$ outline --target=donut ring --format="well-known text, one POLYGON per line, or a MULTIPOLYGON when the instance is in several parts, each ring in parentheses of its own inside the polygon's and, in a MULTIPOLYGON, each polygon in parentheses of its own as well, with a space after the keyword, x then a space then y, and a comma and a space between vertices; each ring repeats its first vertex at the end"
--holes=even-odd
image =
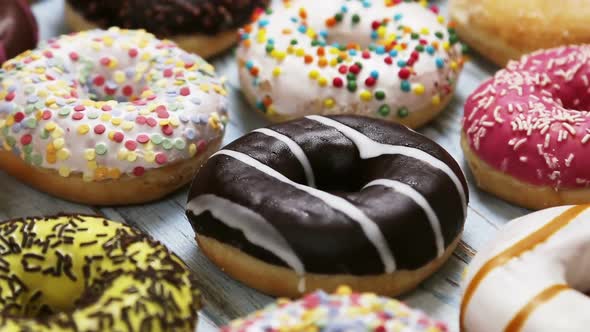
POLYGON ((203 57, 208 58, 226 50, 236 43, 236 30, 247 23, 257 8, 265 8, 271 0, 191 0, 173 1, 151 0, 68 0, 65 5, 66 21, 72 30, 77 31, 101 28, 106 29, 113 26, 117 26, 128 29, 144 29, 160 38, 171 39, 184 50, 198 54, 203 57))
POLYGON ((241 40, 238 51, 239 73, 242 90, 251 104, 274 123, 312 114, 358 114, 398 122, 413 128, 421 126, 436 116, 451 99, 457 77, 462 67, 462 51, 453 29, 447 29, 436 7, 425 8, 422 4, 387 0, 375 1, 333 1, 296 0, 285 1, 241 31, 241 40))
POLYGON ((237 140, 212 156, 198 172, 189 195, 187 215, 196 232, 199 246, 208 257, 228 274, 252 287, 273 295, 296 297, 303 292, 318 289, 333 290, 343 283, 362 291, 372 291, 382 294, 398 294, 411 289, 442 265, 452 252, 463 229, 467 199, 467 186, 461 169, 445 150, 425 137, 402 126, 381 120, 350 116, 310 116, 304 119, 257 130, 237 140))
POLYGON ((218 148, 223 135, 226 118, 226 94, 222 80, 215 78, 213 67, 197 56, 186 53, 170 42, 158 40, 145 32, 112 28, 107 31, 97 30, 61 37, 5 63, 0 73, 0 168, 27 183, 44 191, 69 200, 96 205, 112 205, 140 203, 160 198, 186 184, 203 161, 218 148))
POLYGON ((585 158, 587 143, 590 138, 590 122, 586 116, 590 106, 590 64, 590 46, 570 46, 537 52, 522 58, 519 62, 511 62, 506 69, 500 71, 491 79, 482 84, 466 101, 463 123, 462 146, 470 166, 480 187, 509 201, 528 208, 537 209, 565 204, 590 202, 590 159, 585 158))
POLYGON ((590 279, 586 271, 590 246, 590 228, 587 223, 590 215, 589 205, 555 207, 539 211, 522 217, 508 223, 490 243, 474 257, 469 267, 469 272, 465 281, 465 290, 461 306, 461 331, 494 332, 508 332, 529 331, 544 332, 557 331, 570 332, 586 330, 590 322, 590 301, 584 293, 590 289, 590 279))
POLYGON ((36 21, 31 11, 28 3, 24 0, 4 0, 2 4, 2 10, 0 13, 0 65, 5 61, 25 51, 33 48, 37 45, 38 39, 38 29, 36 21))
POLYGON ((565 1, 558 4, 550 1, 537 0, 500 1, 494 0, 451 0, 449 7, 450 16, 456 26, 456 30, 462 40, 478 51, 480 55, 489 59, 499 66, 505 66, 509 60, 518 60, 521 56, 538 50, 574 44, 581 44, 590 43, 590 29, 587 23, 587 19, 590 15, 590 9, 585 2, 571 1, 565 1))
POLYGON ((297 301, 292 302, 286 299, 279 299, 276 303, 245 317, 233 321, 227 326, 221 328, 221 332, 293 331, 304 329, 322 331, 379 331, 444 332, 449 331, 445 323, 433 320, 420 311, 412 309, 406 305, 393 299, 383 297, 379 297, 372 293, 352 293, 350 288, 344 286, 339 288, 335 294, 331 295, 321 291, 314 292, 297 301))
POLYGON ((29 218, 0 222, 0 290, 0 325, 5 331, 144 331, 155 330, 194 331, 197 320, 197 311, 200 307, 200 295, 186 265, 164 246, 147 235, 127 226, 98 217, 74 215, 43 218, 29 218))

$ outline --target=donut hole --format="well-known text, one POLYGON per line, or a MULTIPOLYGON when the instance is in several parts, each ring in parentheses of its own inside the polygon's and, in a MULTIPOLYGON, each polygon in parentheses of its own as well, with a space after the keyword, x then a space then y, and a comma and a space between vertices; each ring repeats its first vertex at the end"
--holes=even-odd
POLYGON ((51 274, 51 266, 43 267, 39 264, 39 268, 45 268, 46 273, 42 272, 33 274, 27 272, 26 279, 20 280, 17 275, 13 275, 10 281, 7 281, 10 289, 17 290, 12 294, 18 294, 18 296, 3 297, 6 302, 1 305, 3 312, 15 317, 40 319, 47 318, 59 312, 72 312, 76 306, 76 301, 85 297, 84 285, 81 277, 76 282, 66 278, 63 275, 55 276, 51 274))
POLYGON ((320 169, 314 169, 315 174, 317 175, 316 184, 317 189, 334 194, 339 195, 349 193, 359 192, 368 181, 360 174, 365 174, 362 170, 361 163, 356 163, 347 167, 320 169))
POLYGON ((362 49, 366 49, 370 46, 375 44, 375 40, 373 40, 367 35, 358 35, 352 34, 348 31, 337 29, 333 29, 335 30, 330 30, 328 34, 324 40, 327 44, 332 45, 338 45, 342 46, 357 45, 362 49))
POLYGON ((577 82, 572 82, 568 85, 564 85, 561 89, 551 91, 553 98, 567 110, 580 111, 590 111, 590 95, 586 91, 588 88, 584 86, 578 86, 577 82), (583 93, 579 92, 583 91, 583 93))
POLYGON ((590 93, 589 84, 587 78, 582 78, 586 75, 581 73, 584 71, 580 71, 580 73, 568 80, 564 80, 560 77, 559 78, 554 78, 554 83, 548 86, 541 87, 542 90, 547 90, 539 94, 538 97, 542 98, 547 95, 547 92, 557 104, 568 110, 575 111, 590 111, 590 93))
POLYGON ((115 100, 119 102, 130 102, 139 99, 142 93, 148 89, 146 79, 149 74, 138 74, 136 69, 132 67, 116 69, 110 69, 91 67, 88 73, 82 72, 79 79, 80 85, 78 92, 80 98, 85 98, 94 101, 106 101, 115 100))
POLYGON ((119 102, 127 102, 142 99, 142 94, 151 87, 155 86, 157 81, 163 80, 176 80, 176 64, 165 64, 153 59, 142 59, 142 53, 147 51, 131 49, 126 50, 118 48, 104 48, 97 54, 87 55, 81 52, 77 61, 73 62, 63 59, 67 63, 71 63, 67 69, 70 73, 72 79, 71 83, 76 90, 79 99, 88 99, 94 101, 104 101, 115 100, 119 102))

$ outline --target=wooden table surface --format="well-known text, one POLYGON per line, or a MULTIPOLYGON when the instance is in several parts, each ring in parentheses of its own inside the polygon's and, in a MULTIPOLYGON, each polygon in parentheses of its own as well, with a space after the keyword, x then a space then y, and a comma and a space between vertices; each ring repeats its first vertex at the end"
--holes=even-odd
MULTIPOLYGON (((186 188, 159 202, 140 206, 105 208, 77 205, 46 195, 24 185, 0 172, 0 220, 28 216, 51 215, 61 212, 99 214, 111 219, 128 223, 148 233, 165 244, 186 262, 197 278, 204 297, 205 306, 200 315, 199 331, 212 331, 221 324, 266 305, 273 299, 232 280, 213 265, 200 251, 194 239, 194 233, 185 216, 186 188)), ((513 206, 476 189, 473 178, 468 169, 459 144, 460 123, 464 101, 473 90, 496 70, 494 66, 474 55, 472 59, 466 66, 459 81, 457 94, 447 110, 435 121, 420 131, 443 146, 455 157, 466 172, 471 196, 465 230, 458 248, 441 270, 402 299, 411 305, 420 308, 429 314, 448 323, 451 331, 457 331, 462 273, 477 250, 496 233, 498 227, 512 219, 528 212, 523 209, 513 206)), ((229 54, 213 60, 220 74, 228 78, 231 95, 230 120, 224 142, 228 143, 251 130, 266 125, 265 121, 249 108, 240 94, 234 57, 229 54)), ((46 39, 67 31, 63 18, 63 0, 46 0, 35 3, 33 10, 40 24, 41 38, 46 39)), ((444 12, 445 1, 439 1, 444 12)))

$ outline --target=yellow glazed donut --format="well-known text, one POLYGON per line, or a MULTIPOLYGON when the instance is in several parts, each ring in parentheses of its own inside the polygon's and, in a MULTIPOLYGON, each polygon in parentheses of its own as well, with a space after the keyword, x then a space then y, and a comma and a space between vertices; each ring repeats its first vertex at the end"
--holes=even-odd
POLYGON ((133 204, 158 199, 188 182, 194 172, 208 156, 218 149, 224 130, 226 118, 226 93, 222 79, 216 78, 213 67, 199 57, 185 52, 169 41, 162 41, 143 31, 112 28, 107 31, 95 30, 60 37, 6 62, 0 72, 0 168, 23 181, 48 193, 73 201, 96 205, 133 204))
POLYGON ((238 51, 239 73, 242 90, 249 101, 271 121, 280 122, 312 114, 354 114, 380 118, 401 123, 410 127, 419 127, 432 119, 442 111, 453 95, 454 87, 463 63, 461 46, 453 29, 447 27, 435 6, 426 7, 426 2, 403 2, 398 0, 344 1, 293 0, 281 2, 241 31, 238 51))
POLYGON ((481 55, 488 58, 499 66, 505 66, 509 60, 517 60, 523 55, 536 50, 571 44, 582 44, 590 42, 590 27, 587 22, 590 15, 590 7, 585 0, 562 1, 546 0, 513 0, 509 1, 487 0, 450 0, 450 16, 456 25, 456 29, 462 40, 478 51, 481 55))
POLYGON ((148 236, 130 227, 98 217, 82 216, 61 216, 49 218, 36 218, 13 220, 0 223, 0 331, 194 331, 200 302, 200 295, 185 264, 165 247, 148 236))

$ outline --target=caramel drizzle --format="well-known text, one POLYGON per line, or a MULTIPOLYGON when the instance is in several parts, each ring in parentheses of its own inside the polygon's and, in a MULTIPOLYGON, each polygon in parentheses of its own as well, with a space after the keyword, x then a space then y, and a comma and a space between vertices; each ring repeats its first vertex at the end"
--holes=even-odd
POLYGON ((507 326, 504 331, 507 332, 516 332, 520 331, 529 317, 538 307, 547 302, 560 293, 571 288, 567 285, 563 284, 557 284, 547 288, 538 294, 525 305, 513 318, 507 326))
POLYGON ((485 263, 475 275, 465 290, 460 310, 460 330, 465 332, 465 312, 467 307, 479 286, 483 280, 492 270, 505 264, 513 258, 533 249, 538 245, 548 240, 551 236, 562 228, 566 226, 580 214, 587 209, 590 205, 578 205, 568 209, 536 231, 516 243, 485 263))

